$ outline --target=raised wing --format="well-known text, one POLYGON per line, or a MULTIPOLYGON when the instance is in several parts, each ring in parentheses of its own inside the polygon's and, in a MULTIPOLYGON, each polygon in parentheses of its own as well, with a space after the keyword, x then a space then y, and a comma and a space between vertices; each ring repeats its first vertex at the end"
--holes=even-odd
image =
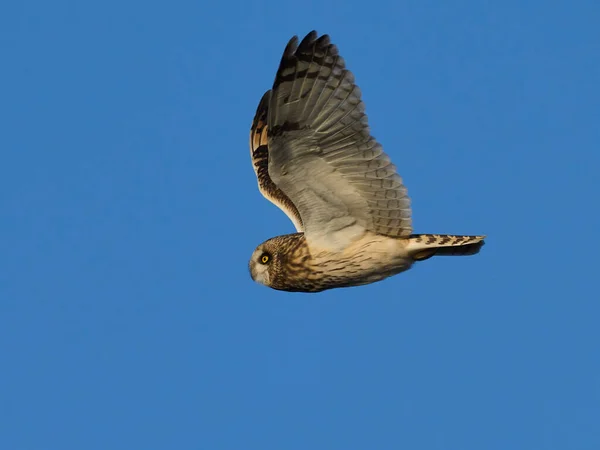
POLYGON ((258 183, 259 189, 263 196, 282 210, 290 219, 298 232, 303 231, 302 222, 299 212, 291 201, 273 182, 270 177, 268 171, 269 152, 268 147, 268 135, 267 116, 268 104, 270 97, 271 91, 267 91, 263 96, 259 104, 251 127, 250 136, 250 146, 252 162, 258 183))
POLYGON ((344 61, 326 34, 318 38, 313 30, 298 44, 297 36, 291 39, 284 52, 269 100, 268 115, 268 173, 273 182, 293 204, 301 217, 308 243, 323 247, 341 249, 367 230, 393 237, 410 235, 412 231, 410 200, 395 167, 378 142, 371 136, 359 88, 355 85, 353 74, 345 68, 344 61))

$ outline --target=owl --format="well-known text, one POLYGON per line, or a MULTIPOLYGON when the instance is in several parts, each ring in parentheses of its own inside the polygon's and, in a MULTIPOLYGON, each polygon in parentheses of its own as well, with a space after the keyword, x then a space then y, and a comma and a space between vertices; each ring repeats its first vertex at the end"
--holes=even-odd
POLYGON ((379 281, 409 269, 416 262, 440 255, 472 255, 478 253, 486 236, 413 234, 410 201, 407 190, 389 157, 370 132, 361 93, 338 50, 327 35, 318 36, 313 30, 300 42, 294 36, 285 48, 272 88, 264 94, 259 104, 251 127, 250 138, 251 158, 261 194, 285 212, 298 232, 268 239, 255 249, 249 262, 250 275, 254 281, 277 290, 303 292, 318 292, 328 289, 363 285, 379 281))

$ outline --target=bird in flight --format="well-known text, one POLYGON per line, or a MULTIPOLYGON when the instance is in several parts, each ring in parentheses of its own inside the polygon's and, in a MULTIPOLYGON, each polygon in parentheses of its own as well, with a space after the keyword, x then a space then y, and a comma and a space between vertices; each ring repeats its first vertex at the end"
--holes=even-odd
POLYGON ((389 157, 370 132, 361 93, 338 50, 327 35, 318 36, 313 30, 300 43, 295 35, 286 46, 272 88, 264 94, 259 104, 251 127, 250 138, 251 159, 257 177, 260 193, 287 214, 298 232, 269 239, 255 249, 248 264, 252 280, 278 290, 304 292, 317 292, 334 288, 356 286, 376 282, 409 269, 415 262, 425 260, 435 255, 471 255, 479 252, 485 236, 413 234, 410 203, 406 188, 389 157))

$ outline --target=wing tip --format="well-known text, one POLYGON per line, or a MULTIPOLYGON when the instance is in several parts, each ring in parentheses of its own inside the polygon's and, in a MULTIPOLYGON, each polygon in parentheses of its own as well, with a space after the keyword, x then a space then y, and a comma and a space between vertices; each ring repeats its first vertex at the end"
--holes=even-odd
POLYGON ((299 52, 311 52, 311 47, 315 46, 315 50, 327 51, 331 55, 336 56, 339 54, 337 46, 331 43, 331 39, 330 35, 326 34, 319 36, 317 31, 313 29, 302 38, 301 42, 296 34, 288 42, 285 48, 283 56, 284 59, 292 57, 299 52))
POLYGON ((283 57, 289 57, 293 55, 297 49, 298 47, 299 39, 297 35, 294 35, 288 42, 284 50, 284 54, 283 57))

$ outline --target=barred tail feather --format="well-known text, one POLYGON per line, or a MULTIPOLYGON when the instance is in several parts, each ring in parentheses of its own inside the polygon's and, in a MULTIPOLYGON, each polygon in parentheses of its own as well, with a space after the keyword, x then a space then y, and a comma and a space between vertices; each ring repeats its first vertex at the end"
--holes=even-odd
POLYGON ((440 235, 436 234, 413 234, 408 237, 408 242, 407 249, 415 261, 420 261, 425 260, 433 256, 464 256, 477 254, 480 250, 484 243, 485 236, 440 235))

